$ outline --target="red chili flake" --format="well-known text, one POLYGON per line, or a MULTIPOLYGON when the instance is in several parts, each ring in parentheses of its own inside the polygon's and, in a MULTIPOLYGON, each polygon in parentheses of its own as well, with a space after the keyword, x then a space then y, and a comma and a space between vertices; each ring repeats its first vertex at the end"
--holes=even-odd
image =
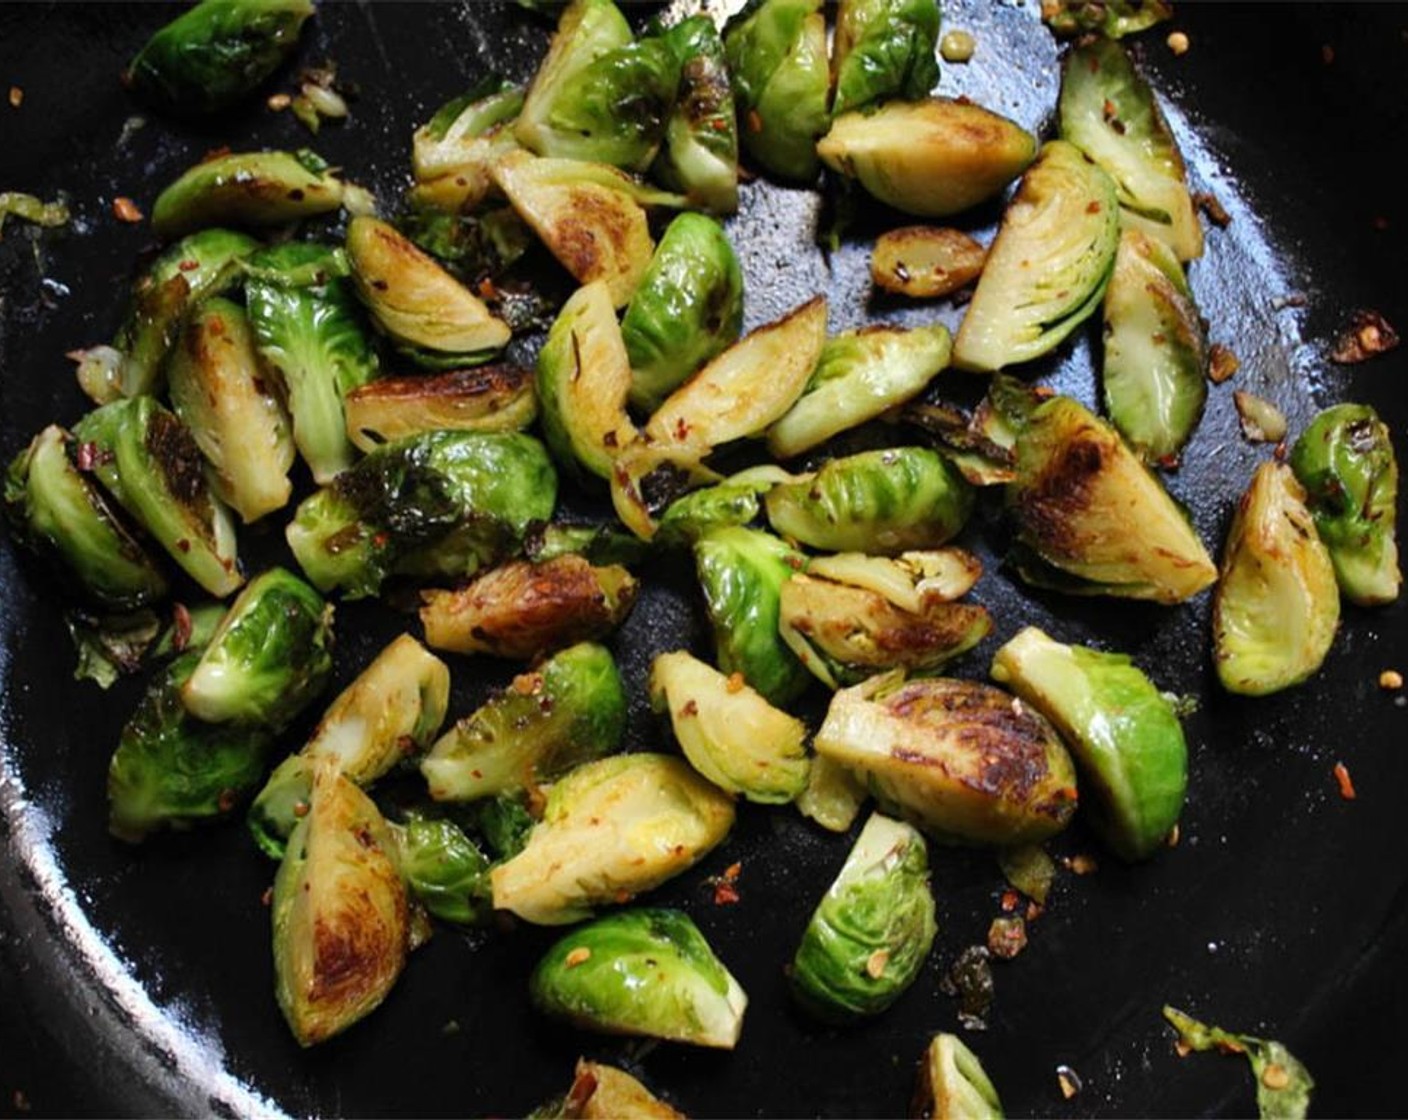
POLYGON ((76 455, 76 465, 78 470, 85 472, 91 471, 95 464, 97 456, 97 445, 90 441, 80 443, 77 448, 76 455))
POLYGON ((675 427, 675 437, 678 441, 682 442, 686 441, 689 435, 690 429, 688 422, 682 417, 677 419, 675 427))
POLYGON ((1000 899, 1000 906, 1003 911, 1009 913, 1016 909, 1020 901, 1020 897, 1016 891, 1009 889, 1003 892, 1000 899))
POLYGON ((261 904, 266 907, 271 906, 273 895, 273 890, 272 886, 265 889, 261 896, 261 904))
POLYGON ((176 545, 181 552, 185 553, 189 553, 191 549, 191 542, 187 539, 183 538, 176 541, 176 545))
POLYGON ((1379 312, 1371 310, 1357 310, 1352 315, 1350 324, 1338 337, 1330 354, 1331 360, 1339 364, 1355 364, 1395 348, 1399 343, 1399 337, 1396 331, 1379 312))
POLYGON ((735 904, 740 901, 740 895, 732 883, 725 881, 719 881, 714 884, 714 890, 713 901, 716 906, 735 904))
POLYGON ((228 812, 233 808, 236 802, 237 794, 235 790, 227 788, 220 792, 217 801, 217 805, 220 812, 228 812))
POLYGON ((1040 904, 1033 901, 1028 904, 1025 914, 1025 918, 1027 922, 1033 922, 1043 914, 1045 908, 1040 904))
POLYGON ((682 717, 689 718, 697 716, 699 711, 697 703, 694 699, 689 699, 682 707, 680 713, 682 717))
POLYGON ((1086 212, 1089 214, 1099 214, 1102 208, 1100 201, 1093 200, 1086 206, 1086 212))
POLYGON ((195 270, 200 267, 198 260, 192 259, 184 259, 178 263, 178 270, 182 272, 187 272, 195 270))
POLYGON ((491 278, 486 277, 479 282, 478 287, 478 292, 481 297, 486 300, 496 300, 499 296, 499 291, 491 278))
POLYGON ((307 815, 310 810, 310 804, 300 800, 293 805, 293 812, 294 816, 301 819, 307 815))
POLYGON ((755 110, 749 110, 746 120, 749 131, 756 134, 761 132, 763 128, 763 122, 759 113, 755 110))
POLYGON ((173 605, 173 625, 172 646, 178 652, 182 652, 187 648, 192 634, 192 621, 189 611, 184 604, 178 602, 173 605))
POLYGON ((136 223, 142 221, 144 216, 142 212, 132 200, 124 196, 113 199, 112 207, 113 213, 119 220, 129 223, 136 223))
POLYGON ((373 537, 371 542, 376 549, 385 548, 389 543, 389 535, 384 532, 378 532, 373 537))
POLYGON ((1357 796, 1349 771, 1342 762, 1337 762, 1332 770, 1339 788, 1340 796, 1346 800, 1354 800, 1357 796))
POLYGON ((409 735, 401 735, 397 741, 397 746, 401 753, 408 756, 414 753, 417 748, 417 743, 413 736, 409 735))

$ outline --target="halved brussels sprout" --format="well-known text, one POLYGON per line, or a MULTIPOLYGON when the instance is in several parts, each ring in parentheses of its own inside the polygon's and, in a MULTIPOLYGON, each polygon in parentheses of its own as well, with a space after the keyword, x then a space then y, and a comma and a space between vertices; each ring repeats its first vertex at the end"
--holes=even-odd
POLYGON ((508 432, 526 429, 538 415, 533 371, 508 363, 431 375, 382 378, 348 392, 344 400, 347 436, 357 448, 368 452, 385 443, 435 430, 508 432))
POLYGON ((225 597, 244 583, 237 559, 234 529, 228 508, 210 492, 199 447, 179 419, 149 396, 117 400, 86 415, 72 432, 79 445, 79 461, 92 463, 92 471, 107 492, 134 518, 203 589, 217 598, 225 597))
POLYGON ((691 204, 718 214, 734 213, 738 204, 738 159, 737 114, 722 40, 711 18, 697 14, 667 29, 662 36, 674 52, 681 71, 675 105, 666 128, 664 144, 652 168, 652 175, 666 186, 684 193, 691 204))
POLYGON ((123 79, 140 97, 167 112, 186 117, 216 112, 235 104, 262 84, 295 49, 301 27, 314 11, 312 0, 204 0, 158 30, 135 57, 123 79))
POLYGON ((412 204, 453 214, 475 208, 495 190, 490 170, 496 160, 517 146, 512 127, 524 101, 524 89, 511 84, 494 82, 489 89, 476 90, 443 106, 413 137, 412 170, 417 183, 408 196, 412 204))
POLYGON ((823 1020, 839 1023, 884 1012, 914 982, 930 950, 937 930, 925 840, 912 826, 875 813, 868 819, 838 876, 813 913, 796 952, 789 975, 792 991, 804 1007, 823 1020))
POLYGON ((988 253, 980 243, 959 230, 910 225, 901 229, 886 231, 876 238, 870 264, 872 283, 885 291, 914 298, 934 298, 948 295, 964 287, 980 276, 988 253))
POLYGON ((955 215, 999 193, 1031 164, 1038 151, 1035 137, 1008 119, 970 102, 928 97, 914 102, 892 102, 866 113, 850 112, 839 115, 816 147, 822 161, 833 170, 860 183, 875 198, 906 213, 929 217, 955 215))
POLYGON ((1295 443, 1289 463, 1306 492, 1319 536, 1329 550, 1341 592, 1349 601, 1366 606, 1393 602, 1398 596, 1402 580, 1395 535, 1398 470, 1389 430, 1371 406, 1345 403, 1320 412, 1295 443))
POLYGON ((1038 628, 1026 627, 995 654, 991 669, 993 679, 1009 688, 1054 723, 1073 753, 1086 783, 1083 811, 1104 840, 1121 858, 1131 861, 1146 859, 1163 847, 1182 810, 1187 782, 1187 752, 1183 732, 1173 705, 1125 655, 1056 642, 1038 628))
POLYGON ((420 615, 430 647, 463 654, 484 653, 506 658, 527 660, 549 650, 577 642, 605 637, 622 622, 635 604, 638 582, 621 566, 594 567, 580 556, 568 554, 540 563, 513 561, 486 572, 467 586, 454 591, 432 590, 424 593, 420 615))
POLYGON ((732 245, 719 223, 701 214, 685 213, 676 217, 666 230, 620 324, 631 371, 630 403, 644 412, 654 412, 667 397, 703 365, 738 340, 743 320, 743 277, 732 245))
POLYGON ((1057 733, 1044 718, 996 688, 973 682, 942 678, 905 682, 901 673, 890 673, 836 693, 814 742, 817 753, 848 768, 862 778, 880 802, 942 842, 1011 845, 1040 842, 1065 828, 1075 810, 1077 797, 1075 769, 1057 733))
POLYGON ((771 488, 764 499, 772 528, 786 537, 823 550, 890 554, 944 544, 961 529, 973 507, 973 491, 939 453, 919 447, 900 447, 861 453, 827 462, 816 474, 771 488))
POLYGON ((1098 166, 1086 160, 1077 148, 1061 140, 1045 144, 1036 163, 1028 170, 1004 217, 954 344, 953 361, 960 368, 987 373, 1039 357, 1058 345, 1101 304, 1113 265, 1119 238, 1120 214, 1114 182, 1098 166))
POLYGON ((612 1066, 578 1059, 574 1080, 565 1097, 540 1108, 531 1114, 533 1120, 685 1120, 684 1116, 665 1102, 656 1097, 634 1077, 612 1066))
POLYGON ((1214 659, 1219 679, 1228 692, 1262 696, 1301 683, 1319 669, 1332 643, 1341 613, 1332 557, 1317 534, 1312 516, 1305 504, 1306 494, 1289 466, 1279 462, 1264 462, 1257 470, 1247 491, 1242 497, 1228 533, 1213 610, 1214 659))
POLYGON ((911 329, 877 325, 847 332, 827 340, 816 367, 801 398, 767 433, 768 450, 779 458, 791 458, 825 442, 831 436, 870 420, 918 395, 949 362, 950 338, 947 328, 938 324, 911 329))
POLYGON ((1003 1120, 1004 1115, 998 1094, 976 1056, 957 1036, 949 1033, 938 1033, 931 1041, 920 1064, 919 1077, 909 1115, 920 1120, 1003 1120))
POLYGON ((768 465, 761 465, 737 473, 717 484, 694 492, 671 502, 660 519, 655 542, 664 547, 691 545, 713 530, 731 526, 746 526, 758 518, 761 508, 761 495, 777 484, 793 481, 794 477, 779 467, 768 465))
POLYGON ((737 1044, 747 999, 740 986, 715 955, 693 921, 681 911, 652 908, 640 908, 606 916, 570 932, 551 947, 535 969, 530 980, 530 995, 537 1010, 584 1028, 615 1034, 639 1035, 729 1050, 737 1044))
POLYGON ((1165 0, 1041 0, 1041 17, 1056 36, 1074 36, 1094 33, 1116 39, 1145 30, 1171 17, 1173 7, 1165 0))
POLYGON ((404 826, 390 825, 396 844, 398 865, 411 896, 432 916, 458 925, 477 926, 486 924, 492 916, 492 893, 489 881, 490 862, 473 840, 452 821, 413 812, 404 826))
POLYGON ((525 790, 532 791, 583 764, 617 751, 626 728, 626 698, 620 675, 608 650, 598 644, 583 642, 558 652, 531 671, 520 675, 504 690, 444 734, 419 766, 434 799, 444 801, 470 801, 525 790))
POLYGON ((372 1011, 389 993, 404 966, 409 951, 410 921, 407 892, 397 865, 397 845, 375 804, 331 762, 316 768, 309 810, 294 830, 274 884, 272 904, 273 942, 277 999, 296 1041, 306 1048, 339 1033, 372 1011))
POLYGON ((1218 573, 1185 513, 1108 425, 1071 398, 1056 397, 1036 408, 1018 443, 1017 477, 1007 488, 1007 502, 1017 521, 1019 541, 1031 554, 1018 560, 1018 571, 1030 582, 1075 594, 1100 594, 1177 604, 1214 583, 1218 573))
POLYGON ((1202 256, 1204 237, 1187 184, 1183 160, 1150 86, 1140 75, 1122 46, 1108 38, 1092 38, 1073 47, 1064 60, 1059 108, 1060 135, 1105 170, 1114 182, 1126 225, 1165 242, 1183 262, 1202 256))
POLYGON ((937 550, 905 552, 894 558, 872 556, 861 553, 843 553, 812 558, 808 565, 808 575, 874 592, 904 611, 921 614, 940 604, 954 602, 969 592, 982 576, 982 564, 976 557, 961 549, 951 547, 937 550))
POLYGON ((1207 394, 1208 344, 1198 309, 1177 257, 1166 244, 1131 228, 1123 231, 1104 303, 1104 349, 1101 375, 1106 408, 1111 421, 1145 462, 1174 462, 1199 421, 1207 394))
POLYGON ((868 796, 865 784, 847 768, 818 753, 811 760, 806 787, 796 799, 796 807, 806 817, 832 832, 848 832, 868 796))
POLYGON ((936 54, 940 25, 940 12, 937 0, 841 0, 837 11, 832 62, 836 89, 831 113, 836 116, 893 98, 917 100, 928 95, 940 79, 936 54))
POLYGON ((494 905, 539 925, 568 924, 590 916, 592 907, 625 901, 655 887, 692 866, 724 839, 734 820, 733 800, 694 772, 682 759, 655 754, 639 753, 603 758, 577 767, 550 789, 542 821, 534 827, 522 852, 492 870, 494 905))
POLYGON ((14 538, 42 559, 55 559, 89 598, 105 607, 128 611, 161 599, 167 592, 167 581, 151 556, 123 523, 102 494, 73 463, 68 447, 74 439, 58 425, 49 425, 11 462, 4 481, 4 506, 14 538))
POLYGON ((206 226, 221 225, 258 228, 276 226, 337 209, 342 203, 346 185, 327 169, 327 165, 311 153, 276 151, 218 154, 193 166, 161 192, 152 208, 151 219, 154 232, 163 239, 179 237, 206 226))

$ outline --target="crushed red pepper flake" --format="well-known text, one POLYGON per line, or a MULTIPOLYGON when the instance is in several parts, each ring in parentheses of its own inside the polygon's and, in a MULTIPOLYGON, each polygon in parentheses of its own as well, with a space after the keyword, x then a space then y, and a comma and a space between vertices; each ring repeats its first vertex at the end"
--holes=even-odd
POLYGON ((1338 364, 1355 364, 1395 348, 1399 343, 1398 333, 1378 311, 1361 309, 1352 314, 1350 324, 1338 336, 1330 354, 1330 359, 1338 364))
POLYGON ((129 223, 137 223, 143 220, 144 214, 131 198, 120 196, 113 200, 112 207, 113 214, 121 221, 129 223))
POLYGON ((189 643, 192 633, 192 621, 189 611, 184 604, 178 602, 173 605, 173 622, 172 645, 176 652, 183 652, 189 643))
POLYGON ((1000 899, 1000 906, 1003 911, 1009 913, 1015 910, 1020 903, 1020 897, 1015 890, 1008 889, 1003 892, 1000 899))
POLYGON ((1357 796, 1348 768, 1341 762, 1337 762, 1332 770, 1339 788, 1340 796, 1346 800, 1354 800, 1357 796))

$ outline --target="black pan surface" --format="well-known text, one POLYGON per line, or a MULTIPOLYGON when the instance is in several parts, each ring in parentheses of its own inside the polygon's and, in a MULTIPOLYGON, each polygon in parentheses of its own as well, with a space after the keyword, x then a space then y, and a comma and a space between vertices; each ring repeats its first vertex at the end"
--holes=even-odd
MULTIPOLYGON (((71 679, 72 654, 49 577, 3 541, 0 568, 0 1113, 519 1115, 566 1086, 578 1053, 626 1064, 691 1115, 901 1115, 917 1058, 932 1031, 957 1029, 956 1002, 939 991, 939 979, 962 948, 982 939, 1003 887, 988 855, 933 850, 941 935, 920 980, 892 1011, 855 1031, 819 1030, 789 1006, 781 968, 849 846, 790 812, 744 808, 731 840, 657 897, 688 909, 752 998, 738 1051, 724 1055, 578 1034, 544 1023, 527 1008, 525 977, 554 934, 529 928, 466 937, 443 929, 413 960, 386 1005, 348 1034, 306 1054, 291 1041, 274 1004, 265 891, 274 872, 236 824, 126 848, 105 833, 105 762, 143 683, 126 679, 107 693, 71 679), (739 905, 716 906, 705 878, 740 860, 739 905)), ((962 540, 988 561, 975 596, 995 613, 995 635, 954 671, 981 679, 994 648, 1024 624, 1130 653, 1166 688, 1202 698, 1188 722, 1192 778, 1180 845, 1145 867, 1118 867, 1079 826, 1054 844, 1058 854, 1095 853, 1095 874, 1063 874, 1023 956, 995 966, 996 1000, 987 1032, 968 1035, 1014 1115, 1229 1115, 1254 1111, 1251 1079, 1239 1060, 1176 1057, 1158 1010, 1167 1001, 1229 1027, 1283 1039, 1318 1076, 1317 1114, 1402 1113, 1397 1064, 1408 1040, 1408 853, 1401 804, 1408 781, 1408 710, 1375 683, 1382 668, 1408 669, 1408 609, 1348 609, 1326 667, 1306 686, 1260 702, 1219 694, 1207 655, 1208 596, 1178 609, 1066 599, 1025 590, 1000 564, 1001 531, 990 508, 962 540), (1064 1062, 1081 1076, 1080 1095, 1063 1100, 1054 1071, 1064 1062), (1342 800, 1330 772, 1338 760, 1351 770, 1359 798, 1342 800)), ((1408 209, 1402 188, 1408 12, 1403 5, 1183 5, 1191 52, 1174 58, 1160 30, 1140 38, 1143 61, 1165 95, 1200 189, 1212 189, 1232 216, 1191 275, 1213 335, 1243 360, 1235 381, 1212 389, 1207 415, 1171 484, 1214 549, 1254 465, 1270 452, 1240 439, 1230 393, 1238 386, 1275 399, 1298 430, 1318 408, 1342 398, 1373 402, 1408 450, 1408 349, 1347 369, 1327 362, 1330 338, 1357 307, 1408 325, 1408 209)), ((72 423, 85 408, 63 353, 110 337, 149 228, 112 219, 116 195, 148 208, 158 189, 210 147, 303 146, 311 140, 291 118, 254 105, 206 127, 181 126, 138 110, 116 84, 117 71, 172 10, 161 5, 0 5, 0 86, 24 89, 22 107, 0 106, 0 188, 68 195, 77 219, 67 231, 38 233, 15 222, 0 241, 0 454, 6 461, 46 422, 72 423)), ((311 144, 393 208, 406 178, 410 130, 488 69, 528 76, 550 26, 511 4, 326 4, 305 35, 301 61, 332 59, 364 92, 346 126, 329 128, 311 144)), ((828 264, 810 243, 815 196, 754 183, 730 229, 747 272, 749 328, 824 290, 835 331, 876 316, 911 324, 958 312, 872 300, 865 271, 868 235, 895 219, 877 214, 828 264)), ((945 66, 940 92, 966 94, 1035 128, 1054 106, 1056 49, 1028 3, 951 0, 946 23, 976 32, 979 53, 968 67, 945 66)), ((639 691, 652 653, 681 644, 705 645, 688 572, 662 562, 646 572, 653 588, 614 643, 633 691, 632 745, 661 743, 639 691)), ((411 619, 372 604, 339 607, 338 687, 411 619)), ((1094 400, 1088 336, 1036 371, 1061 390, 1094 400)), ((464 715, 511 667, 457 658, 452 716, 464 715)), ((243 534, 248 555, 278 557, 277 530, 243 534)))

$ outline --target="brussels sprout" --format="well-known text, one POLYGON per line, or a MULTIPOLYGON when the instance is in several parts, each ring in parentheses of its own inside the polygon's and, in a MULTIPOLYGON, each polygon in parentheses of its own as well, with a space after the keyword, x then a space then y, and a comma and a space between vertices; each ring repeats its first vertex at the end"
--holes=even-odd
POLYGON ((498 364, 434 375, 383 378, 350 391, 344 401, 347 436, 361 451, 371 451, 384 443, 435 430, 507 432, 525 430, 538 415, 532 371, 514 364, 498 364))
POLYGON ((619 902, 655 887, 690 867, 724 839, 734 820, 733 800, 695 773, 682 759, 655 754, 638 753, 604 758, 577 767, 550 789, 542 821, 534 827, 522 852, 491 871, 495 908, 508 910, 535 924, 552 925, 571 923, 590 916, 592 907, 619 902))
POLYGON ((1008 207, 954 344, 953 361, 960 368, 986 373, 1039 357, 1058 345, 1101 304, 1113 266, 1119 238, 1120 216, 1114 183, 1098 166, 1087 161, 1077 148, 1061 140, 1047 143, 1008 207))
POLYGON ((11 462, 4 481, 4 505, 14 538, 43 559, 56 559, 66 574, 72 577, 88 598, 105 607, 128 611, 163 598, 168 583, 151 556, 130 532, 101 493, 73 463, 68 446, 73 438, 58 425, 49 425, 11 462))
POLYGON ((574 1081, 564 1098, 540 1108, 530 1115, 530 1120, 686 1120, 682 1114, 652 1094, 635 1078, 612 1066, 578 1059, 574 1081))
POLYGON ((805 816, 832 832, 845 832, 849 830, 868 796, 864 783, 849 770, 831 759, 818 754, 811 759, 806 786, 796 800, 797 809, 805 816))
POLYGON ((538 441, 518 433, 434 431, 381 446, 301 504, 285 534, 295 557, 313 584, 323 591, 339 588, 352 598, 375 594, 387 574, 415 557, 417 550, 444 544, 449 537, 456 547, 457 575, 468 575, 514 551, 531 521, 550 518, 556 497, 555 477, 546 452, 538 441))
POLYGON ((1101 594, 1175 604, 1191 597, 1217 580, 1216 569, 1184 512, 1109 426, 1071 398, 1056 397, 1037 407, 1019 441, 1016 479, 1007 486, 1007 503, 1016 517, 1018 540, 1030 555, 1018 555, 1018 570, 1028 581, 1076 594, 1101 594))
POLYGON ((827 130, 830 76, 828 68, 825 25, 820 0, 762 0, 740 21, 730 25, 723 38, 740 120, 744 122, 741 141, 753 159, 767 170, 785 179, 813 181, 819 170, 815 141, 827 130))
POLYGON ((1164 0, 1041 0, 1041 18, 1057 36, 1067 37, 1095 33, 1116 39, 1145 30, 1171 17, 1173 7, 1164 0))
POLYGON ((1044 718, 1000 690, 973 682, 942 678, 904 682, 902 674, 892 672, 836 693, 814 742, 817 753, 855 771, 881 803, 943 842, 1006 845, 1040 842, 1063 829, 1075 811, 1077 795, 1074 767, 1058 735, 1044 718))
POLYGON ((612 753, 620 747, 626 726, 626 696, 615 662, 605 647, 585 641, 558 652, 531 671, 518 676, 508 687, 444 734, 420 765, 433 798, 444 801, 469 801, 522 790, 533 791, 575 767, 612 753))
POLYGON ((420 615, 430 647, 463 654, 484 653, 506 658, 528 660, 546 651, 576 642, 605 637, 623 621, 634 605, 639 585, 626 569, 618 566, 594 567, 580 556, 568 554, 540 563, 513 561, 488 571, 462 589, 425 591, 420 615))
POLYGON ((388 994, 403 968, 409 949, 410 925, 408 896, 398 868, 396 843, 375 804, 330 762, 316 769, 308 812, 294 829, 274 884, 272 906, 273 941, 277 999, 295 1039, 304 1048, 328 1039, 370 1013, 388 994))
POLYGON ((527 805, 528 794, 498 795, 475 803, 462 809, 462 815, 468 818, 496 860, 507 860, 517 855, 526 845, 528 837, 536 823, 535 819, 527 805))
POLYGON ((193 650, 174 661, 152 684, 124 729, 109 767, 107 786, 110 806, 109 829, 114 836, 134 844, 161 827, 181 828, 228 814, 243 795, 258 785, 272 734, 266 727, 204 723, 191 716, 182 702, 181 691, 201 657, 193 650))
POLYGON ((1072 47, 1063 64, 1059 112, 1060 135, 1106 171, 1114 182, 1125 225, 1139 230, 1166 243, 1183 262, 1202 256, 1204 237, 1188 187, 1183 160, 1151 88, 1138 72, 1123 47, 1110 39, 1095 38, 1072 47))
POLYGON ((346 187, 316 156, 278 151, 219 154, 192 167, 163 190, 156 200, 151 213, 153 231, 163 239, 177 238, 206 226, 221 225, 261 228, 276 226, 337 209, 342 203, 346 187))
POLYGON ((655 542, 664 547, 691 545, 713 530, 731 526, 745 526, 756 520, 761 510, 760 496, 772 487, 781 483, 793 481, 794 477, 777 466, 762 465, 739 472, 711 487, 699 490, 673 501, 660 519, 655 542))
POLYGON ((413 135, 412 170, 417 183, 408 196, 414 206, 429 206, 451 214, 477 208, 495 189, 490 172, 494 161, 517 146, 512 127, 524 102, 524 89, 507 83, 492 82, 489 90, 474 91, 445 105, 413 135))
POLYGON ((652 412, 700 367, 738 340, 743 316, 743 278, 734 249, 719 223, 702 215, 687 212, 676 217, 668 227, 625 312, 620 328, 631 368, 630 403, 646 413, 652 412))
POLYGON ((805 558, 769 533, 738 527, 726 527, 706 533, 694 546, 696 566, 714 636, 718 668, 729 674, 737 672, 769 702, 780 706, 797 697, 807 687, 808 671, 785 644, 778 631, 781 588, 805 563, 805 558))
POLYGON ((117 400, 86 415, 72 430, 79 447, 78 461, 91 463, 93 474, 116 502, 134 518, 205 591, 220 599, 244 583, 237 560, 234 530, 228 509, 209 490, 200 451, 186 426, 151 397, 142 396, 117 400))
POLYGON ((1328 548, 1341 593, 1353 603, 1368 606, 1395 601, 1402 582, 1395 534, 1398 470, 1389 430, 1369 405, 1341 404, 1320 412, 1295 443, 1289 463, 1306 492, 1319 536, 1328 548))
POLYGON ((969 592, 976 584, 982 573, 981 561, 957 547, 936 550, 903 552, 896 558, 870 556, 859 553, 843 553, 813 558, 808 565, 808 575, 874 592, 903 611, 921 614, 941 604, 954 602, 969 592))
POLYGON ((986 260, 986 249, 971 237, 959 230, 921 226, 911 226, 885 232, 876 238, 870 265, 872 282, 884 291, 914 298, 936 298, 956 292, 978 278, 986 260))
POLYGON ((643 541, 650 541, 658 531, 658 519, 671 504, 693 490, 723 482, 723 477, 703 465, 695 451, 656 448, 648 440, 640 439, 623 450, 614 464, 610 484, 610 494, 614 510, 621 523, 643 541))
POLYGON ((1113 423, 1136 452, 1147 461, 1174 462, 1200 419, 1207 393, 1208 346, 1198 309, 1177 258, 1168 246, 1132 228, 1123 231, 1104 303, 1104 347, 1102 380, 1106 409, 1113 423))
POLYGON ((997 1093, 976 1056, 955 1034, 938 1033, 931 1041, 920 1064, 919 1077, 909 1115, 920 1120, 1003 1120, 1004 1113, 997 1093))
POLYGON ((1183 807, 1187 776, 1187 751, 1181 725, 1171 703, 1125 655, 1058 643, 1036 627, 1026 627, 996 653, 990 670, 994 680, 1010 689, 1054 723, 1071 750, 1087 784, 1084 805, 1088 817, 1107 844, 1122 858, 1132 861, 1148 858, 1163 846, 1183 807))
POLYGON ((789 538, 825 550, 894 554, 910 549, 939 546, 960 531, 973 506, 973 491, 937 452, 914 446, 865 452, 828 462, 814 475, 772 488, 764 498, 769 520, 776 531, 789 538))
POLYGON ((824 1021, 842 1022, 883 1012, 913 983, 930 950, 937 931, 934 900, 930 890, 928 860, 924 839, 913 827, 875 813, 868 819, 838 876, 813 913, 794 957, 790 973, 791 989, 802 1005, 824 1021))
POLYGON ((680 68, 680 81, 675 105, 666 127, 664 144, 652 169, 653 176, 669 188, 683 192, 691 205, 719 214, 734 213, 738 204, 738 144, 735 104, 722 40, 712 20, 702 14, 681 21, 664 32, 663 38, 674 52, 680 68))
POLYGON ((790 458, 821 444, 835 434, 870 420, 918 395, 949 362, 950 338, 947 328, 939 324, 909 330, 879 325, 846 332, 827 341, 804 393, 794 406, 768 430, 768 451, 781 458, 790 458))
POLYGON ((641 1035, 731 1051, 737 1043, 747 999, 740 986, 715 955, 693 921, 682 911, 641 907, 606 916, 568 933, 550 948, 530 977, 530 996, 537 1010, 583 1028, 615 1034, 641 1035))
POLYGON ((492 916, 492 893, 489 882, 489 860, 469 836, 452 821, 413 813, 404 826, 390 826, 395 841, 399 867, 411 896, 434 917, 459 925, 478 926, 486 924, 492 916))
POLYGON ((925 97, 940 80, 936 52, 941 16, 937 0, 841 0, 837 12, 832 61, 836 87, 832 111, 835 116, 895 97, 913 101, 925 97))
POLYGON ((1229 531, 1213 606, 1214 659, 1219 679, 1228 692, 1262 696, 1301 683, 1319 669, 1332 643, 1341 613, 1332 557, 1316 533, 1314 519, 1305 504, 1306 494, 1289 466, 1278 462, 1265 462, 1258 468, 1246 493, 1242 496, 1229 531))
POLYGON ((904 212, 924 216, 945 216, 962 212, 999 193, 1031 163, 1037 152, 1036 139, 1015 123, 974 103, 938 98, 909 102, 892 102, 868 113, 852 112, 839 115, 816 147, 821 159, 831 169, 858 182, 875 198, 904 212))
POLYGON ((629 566, 641 563, 649 557, 650 550, 647 544, 613 524, 603 523, 576 524, 559 522, 538 524, 531 527, 524 541, 525 556, 537 564, 572 554, 579 555, 595 566, 616 565, 629 566))
POLYGON ((124 77, 128 86, 143 99, 168 112, 184 117, 216 112, 237 103, 263 83, 295 49, 301 27, 314 10, 311 0, 204 0, 157 31, 136 56, 124 77))
MULTIPOLYGON (((507 203, 494 204, 476 212, 441 212, 428 202, 420 202, 399 220, 399 228, 417 246, 441 261, 455 275, 477 288, 485 279, 502 278, 532 248, 536 240, 532 230, 507 203)), ((512 330, 519 327, 512 319, 515 298, 526 303, 526 298, 505 283, 494 283, 499 311, 512 330)))
POLYGON ((75 648, 77 660, 73 676, 75 680, 91 680, 106 690, 122 676, 136 673, 187 650, 199 650, 207 644, 226 612, 224 604, 208 603, 189 609, 177 602, 171 606, 170 620, 166 621, 153 609, 145 608, 114 614, 96 614, 80 609, 65 612, 64 622, 75 648))

